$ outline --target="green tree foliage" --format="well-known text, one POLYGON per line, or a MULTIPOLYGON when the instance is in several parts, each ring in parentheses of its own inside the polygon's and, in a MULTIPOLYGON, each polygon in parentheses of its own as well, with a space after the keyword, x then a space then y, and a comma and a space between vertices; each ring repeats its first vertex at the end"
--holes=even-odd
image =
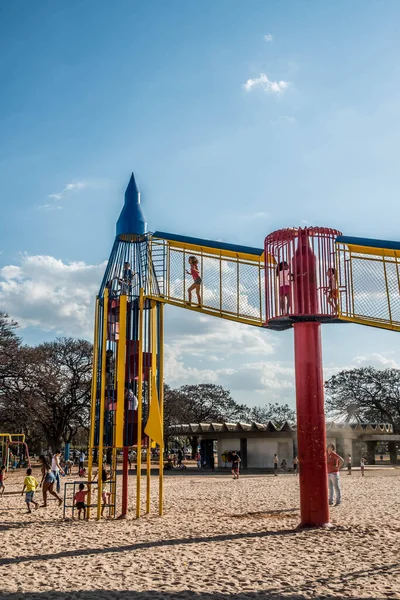
MULTIPOLYGON (((372 367, 364 367, 348 370, 344 370, 333 376, 325 383, 326 395, 326 405, 328 410, 344 416, 348 420, 355 419, 361 422, 386 422, 392 425, 395 433, 400 433, 400 370, 394 369, 377 370, 372 367)), ((388 445, 392 461, 396 461, 396 443, 392 442, 388 445)))
MULTIPOLYGON (((250 422, 255 421, 261 423, 272 421, 278 425, 282 425, 286 421, 295 422, 295 411, 287 405, 269 404, 259 407, 249 407, 244 404, 240 404, 235 401, 228 390, 224 390, 222 386, 211 384, 198 384, 196 385, 185 385, 175 390, 166 385, 164 389, 164 426, 167 433, 169 425, 208 422, 250 422)), ((188 439, 194 455, 198 444, 198 436, 193 436, 188 439)))
POLYGON ((253 421, 259 423, 265 423, 270 421, 279 426, 283 425, 285 422, 294 423, 296 419, 294 409, 290 408, 288 404, 269 403, 264 406, 261 406, 248 408, 248 421, 253 421))
POLYGON ((22 346, 15 333, 16 324, 9 320, 6 315, 0 315, 0 354, 10 358, 3 362, 0 377, 0 427, 12 432, 25 433, 29 442, 35 446, 43 443, 54 450, 64 442, 71 441, 79 428, 88 427, 90 402, 92 358, 92 345, 84 340, 74 340, 70 338, 59 338, 53 342, 41 344, 35 347, 22 346))

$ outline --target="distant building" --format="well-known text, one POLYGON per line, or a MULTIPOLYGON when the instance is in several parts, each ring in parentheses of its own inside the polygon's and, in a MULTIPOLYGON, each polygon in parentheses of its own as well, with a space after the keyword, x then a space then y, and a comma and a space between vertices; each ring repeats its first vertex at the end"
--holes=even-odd
MULTIPOLYGON (((272 469, 274 453, 278 455, 280 461, 285 459, 290 468, 297 452, 296 431, 296 426, 286 423, 281 426, 277 426, 272 422, 262 424, 254 423, 212 423, 182 424, 170 426, 168 432, 170 436, 179 437, 198 437, 200 441, 202 458, 208 467, 214 466, 214 448, 217 447, 217 462, 215 466, 224 467, 223 455, 230 450, 235 450, 240 452, 243 468, 272 469)), ((366 456, 368 464, 374 464, 375 460, 376 446, 378 442, 400 441, 400 436, 394 434, 392 425, 385 423, 360 423, 342 424, 328 421, 326 433, 327 444, 331 443, 335 444, 338 453, 344 457, 348 454, 352 454, 353 464, 357 466, 362 455, 366 456)))

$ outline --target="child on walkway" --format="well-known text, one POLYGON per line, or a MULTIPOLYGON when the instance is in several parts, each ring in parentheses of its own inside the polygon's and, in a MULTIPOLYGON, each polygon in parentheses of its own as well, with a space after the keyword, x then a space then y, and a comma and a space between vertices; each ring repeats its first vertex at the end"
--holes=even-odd
POLYGON ((5 489, 4 483, 6 467, 3 464, 0 469, 0 495, 3 496, 5 489))
POLYGON ((326 273, 328 281, 327 300, 330 305, 336 314, 338 307, 338 294, 336 276, 336 270, 333 268, 328 268, 326 273))
POLYGON ((201 307, 202 303, 201 301, 200 288, 202 281, 199 270, 198 259, 194 256, 190 256, 188 260, 190 267, 190 271, 185 270, 187 274, 191 275, 193 279, 193 283, 188 290, 189 304, 191 304, 192 298, 192 294, 193 290, 195 290, 198 302, 198 306, 201 307))
POLYGON ((38 509, 39 505, 34 499, 34 494, 39 484, 35 477, 32 476, 32 469, 28 468, 26 472, 26 476, 24 482, 23 489, 21 495, 23 495, 26 488, 26 496, 25 501, 27 505, 27 512, 30 513, 32 512, 30 506, 31 502, 35 507, 35 509, 38 509))
POLYGON ((360 461, 361 476, 364 477, 365 475, 365 466, 366 462, 365 458, 362 457, 360 461))
POLYGON ((279 263, 276 269, 276 276, 278 279, 279 292, 279 296, 280 314, 285 315, 289 314, 290 310, 290 294, 291 290, 290 283, 292 277, 288 263, 285 260, 279 263))
POLYGON ((74 499, 75 507, 77 508, 78 512, 78 518, 80 521, 82 510, 83 512, 83 518, 86 519, 86 503, 85 505, 86 497, 87 493, 88 495, 88 490, 84 490, 85 487, 83 483, 79 483, 79 491, 75 493, 74 499))

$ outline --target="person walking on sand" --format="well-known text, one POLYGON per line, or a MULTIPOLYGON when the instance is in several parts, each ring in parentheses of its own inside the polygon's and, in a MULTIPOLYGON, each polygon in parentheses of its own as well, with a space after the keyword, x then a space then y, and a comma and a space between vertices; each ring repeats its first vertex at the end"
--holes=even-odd
POLYGON ((41 462, 41 469, 42 477, 40 485, 42 489, 43 501, 42 507, 47 507, 47 493, 49 493, 57 499, 60 507, 62 504, 62 500, 60 496, 54 491, 54 485, 56 481, 54 474, 49 463, 44 455, 40 455, 39 459, 41 462))
POLYGON ((6 468, 3 464, 0 468, 0 496, 2 496, 4 495, 5 487, 4 483, 5 477, 6 468))
POLYGON ((27 512, 30 513, 32 512, 30 507, 31 503, 35 505, 35 509, 38 509, 39 505, 34 499, 34 494, 39 484, 35 477, 32 476, 32 469, 28 467, 26 474, 21 495, 23 495, 26 489, 26 496, 25 500, 27 507, 27 512))
POLYGON ((361 475, 363 478, 365 475, 365 468, 366 460, 363 456, 360 461, 360 465, 361 475))
POLYGON ((274 454, 274 461, 273 459, 274 465, 274 476, 278 476, 278 473, 279 459, 277 454, 274 454))
POLYGON ((296 455, 293 460, 293 474, 297 476, 298 474, 298 462, 299 464, 298 458, 296 455))
POLYGON ((58 493, 60 493, 61 486, 60 481, 60 473, 63 474, 65 473, 61 467, 60 462, 61 451, 60 450, 56 450, 55 454, 53 455, 51 464, 51 468, 55 477, 57 494, 58 493))
POLYGON ((231 470, 233 477, 234 480, 239 478, 239 467, 241 460, 239 456, 236 451, 232 451, 231 454, 231 458, 232 466, 231 470))
POLYGON ((347 471, 348 471, 347 475, 351 475, 352 473, 352 458, 350 454, 349 455, 348 453, 346 462, 347 464, 347 471))
POLYGON ((328 472, 329 494, 329 505, 333 505, 334 501, 334 495, 336 495, 336 506, 341 504, 341 497, 340 476, 339 471, 344 462, 343 458, 338 455, 335 451, 335 447, 333 444, 329 444, 327 450, 327 468, 328 472))
POLYGON ((82 450, 79 457, 79 476, 83 476, 84 472, 84 470, 85 454, 83 450, 82 450))

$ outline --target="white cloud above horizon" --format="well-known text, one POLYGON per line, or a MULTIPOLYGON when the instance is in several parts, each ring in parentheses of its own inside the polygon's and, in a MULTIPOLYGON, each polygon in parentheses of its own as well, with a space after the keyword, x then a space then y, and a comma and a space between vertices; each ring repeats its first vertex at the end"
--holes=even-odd
POLYGON ((248 79, 243 85, 246 92, 250 92, 252 90, 257 88, 261 88, 265 93, 279 94, 283 93, 289 86, 291 82, 283 81, 271 81, 265 73, 260 73, 259 77, 253 78, 248 79))
POLYGON ((74 183, 69 183, 65 185, 61 192, 54 193, 47 195, 46 200, 44 204, 38 206, 39 209, 46 210, 59 210, 63 207, 60 205, 60 201, 66 197, 69 193, 78 191, 87 187, 87 182, 83 181, 79 181, 74 183))
POLYGON ((268 33, 269 34, 264 35, 264 40, 267 42, 272 42, 274 40, 274 36, 272 34, 268 33))

